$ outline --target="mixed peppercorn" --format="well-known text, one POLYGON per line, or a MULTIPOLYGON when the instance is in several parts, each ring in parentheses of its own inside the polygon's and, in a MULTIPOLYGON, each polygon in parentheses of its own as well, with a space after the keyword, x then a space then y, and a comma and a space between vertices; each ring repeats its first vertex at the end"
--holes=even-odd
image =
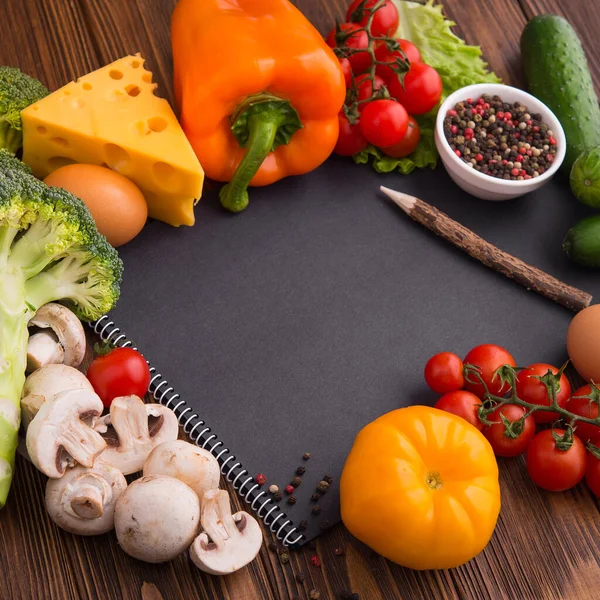
POLYGON ((484 95, 476 99, 469 98, 456 104, 453 109, 448 110, 444 122, 444 134, 453 151, 468 167, 487 175, 507 180, 527 180, 540 176, 551 167, 557 152, 557 143, 553 133, 543 121, 540 114, 530 114, 527 107, 518 102, 512 103, 503 102, 499 96, 484 95))

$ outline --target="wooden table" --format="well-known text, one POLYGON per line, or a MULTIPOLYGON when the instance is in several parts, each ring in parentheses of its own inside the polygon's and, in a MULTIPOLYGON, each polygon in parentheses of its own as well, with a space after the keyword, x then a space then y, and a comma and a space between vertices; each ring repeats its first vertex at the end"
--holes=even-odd
MULTIPOLYGON (((308 598, 311 590, 319 590, 321 599, 342 598, 344 589, 359 594, 360 599, 407 599, 523 600, 600 599, 600 506, 583 485, 568 493, 550 494, 539 491, 527 478, 522 459, 501 463, 502 513, 489 547, 471 563, 452 571, 414 572, 389 563, 352 538, 340 524, 325 534, 312 546, 292 555, 285 565, 277 552, 268 549, 269 535, 258 559, 250 567, 229 577, 215 578, 197 571, 185 556, 165 565, 148 565, 129 558, 118 547, 114 534, 89 539, 77 538, 56 528, 46 515, 43 505, 45 478, 21 458, 8 506, 0 512, 0 598, 8 600, 132 599, 202 599, 308 598), (323 560, 320 569, 311 564, 310 556, 317 554, 323 560), (333 550, 344 549, 340 557, 333 550)), ((159 92, 172 101, 169 23, 175 0, 3 0, 0 64, 14 65, 39 78, 52 89, 124 55, 141 51, 159 84, 159 92)), ((445 0, 447 14, 460 24, 456 30, 470 43, 482 45, 492 68, 508 83, 523 84, 518 44, 520 32, 529 17, 551 11, 567 17, 583 39, 598 90, 600 86, 600 48, 596 40, 600 26, 600 0, 445 0)), ((295 2, 324 34, 345 11, 346 0, 299 0, 295 2)))

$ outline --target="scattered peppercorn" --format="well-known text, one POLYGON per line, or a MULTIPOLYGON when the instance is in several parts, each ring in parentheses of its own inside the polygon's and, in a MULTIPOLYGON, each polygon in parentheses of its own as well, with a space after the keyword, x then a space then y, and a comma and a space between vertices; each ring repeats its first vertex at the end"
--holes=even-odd
POLYGON ((343 547, 336 547, 334 550, 334 554, 337 556, 342 556, 345 552, 345 548, 343 547))
POLYGON ((275 552, 277 551, 277 547, 276 543, 272 542, 269 542, 268 547, 270 551, 275 552))
POLYGON ((326 493, 329 487, 329 483, 327 481, 323 480, 321 481, 320 481, 317 487, 317 490, 322 493, 326 493))
POLYGON ((299 531, 303 531, 307 529, 308 525, 308 524, 307 520, 301 520, 298 525, 298 529, 299 531))
POLYGON ((283 497, 283 493, 280 491, 276 491, 273 496, 273 500, 276 502, 280 502, 281 501, 283 497))
POLYGON ((309 592, 309 596, 310 600, 319 600, 320 596, 321 596, 319 591, 315 589, 313 589, 309 592))
POLYGON ((289 561, 289 553, 284 551, 285 552, 281 552, 279 556, 279 559, 282 564, 287 564, 289 561))
POLYGON ((311 458, 311 454, 310 452, 306 452, 303 456, 303 460, 307 461, 311 458))
POLYGON ((310 559, 312 564, 316 567, 320 567, 321 566, 321 562, 320 558, 316 555, 312 555, 310 559))
POLYGON ((278 491, 279 493, 279 487, 276 485, 274 484, 269 487, 269 492, 273 494, 276 494, 278 491))
POLYGON ((302 482, 302 479, 299 477, 297 476, 292 479, 291 484, 294 488, 296 488, 300 486, 302 482))
POLYGON ((306 470, 306 468, 302 466, 300 466, 296 469, 296 473, 298 476, 302 476, 305 474, 306 470))
POLYGON ((316 505, 312 507, 312 512, 315 516, 316 515, 320 514, 321 510, 321 508, 317 505, 316 505))
POLYGON ((301 584, 306 580, 306 575, 302 572, 298 572, 295 576, 296 581, 301 584))
POLYGON ((285 488, 285 493, 289 495, 293 494, 295 489, 293 485, 287 485, 285 488))
POLYGON ((291 496, 287 499, 287 503, 291 505, 292 505, 296 504, 297 500, 295 496, 291 496))
POLYGON ((331 525, 330 521, 329 520, 325 520, 320 523, 320 528, 321 530, 325 530, 329 528, 331 525))
POLYGON ((320 500, 322 496, 321 495, 320 493, 316 492, 314 493, 313 493, 311 497, 311 501, 316 502, 320 500))
POLYGON ((329 484, 330 484, 333 482, 333 478, 331 475, 327 474, 323 477, 323 480, 329 484))
POLYGON ((267 479, 266 476, 263 474, 257 474, 255 478, 255 482, 260 485, 264 485, 264 482, 265 484, 267 479))
POLYGON ((445 136, 452 150, 469 168, 487 175, 507 180, 528 180, 541 175, 551 166, 555 159, 557 151, 557 141, 540 114, 529 114, 527 108, 518 102, 512 103, 503 102, 500 97, 485 95, 477 99, 468 99, 455 105, 453 109, 447 111, 444 123, 445 136))

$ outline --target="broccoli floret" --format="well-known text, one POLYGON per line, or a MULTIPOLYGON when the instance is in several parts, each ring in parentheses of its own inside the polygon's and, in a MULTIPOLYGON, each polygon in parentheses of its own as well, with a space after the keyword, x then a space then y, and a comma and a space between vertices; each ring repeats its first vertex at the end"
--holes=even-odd
POLYGON ((21 72, 17 67, 0 66, 0 147, 15 153, 21 148, 23 143, 21 113, 25 108, 47 96, 49 92, 41 82, 21 72))
POLYGON ((16 157, 15 155, 4 148, 0 148, 0 172, 5 172, 11 170, 18 171, 30 175, 33 173, 30 167, 16 157))
MULTIPOLYGON (((97 230, 93 219, 83 202, 67 191, 47 186, 16 165, 16 169, 0 170, 0 508, 4 505, 10 488, 19 423, 19 411, 21 391, 24 383, 28 336, 27 323, 38 308, 51 301, 62 301, 84 320, 96 320, 114 307, 119 295, 123 266, 116 251, 97 230)), ((0 163, 14 159, 0 155, 0 163)))

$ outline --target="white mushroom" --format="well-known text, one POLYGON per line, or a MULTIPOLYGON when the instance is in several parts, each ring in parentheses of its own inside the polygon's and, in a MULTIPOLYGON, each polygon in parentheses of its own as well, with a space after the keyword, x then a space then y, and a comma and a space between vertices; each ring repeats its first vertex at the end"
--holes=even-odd
POLYGON ((51 330, 33 334, 29 339, 27 357, 27 367, 28 373, 49 364, 63 364, 77 368, 83 360, 86 348, 86 336, 82 325, 78 317, 66 307, 56 303, 50 303, 41 307, 29 321, 29 325, 51 330))
POLYGON ((232 515, 228 493, 223 490, 210 490, 204 494, 201 513, 201 523, 203 531, 196 539, 190 548, 190 555, 195 565, 202 571, 216 575, 224 575, 236 571, 250 563, 256 556, 260 550, 262 543, 262 534, 258 522, 249 514, 245 512, 239 512, 232 515))
POLYGON ((149 476, 134 481, 126 490, 117 502, 115 513, 115 528, 118 541, 122 549, 132 557, 151 563, 158 563, 171 560, 186 550, 196 535, 199 527, 200 515, 199 500, 193 490, 179 480, 164 476, 149 476))
POLYGON ((205 492, 219 487, 220 471, 216 458, 209 452, 183 440, 175 440, 162 443, 152 450, 145 463, 143 469, 144 476, 153 475, 164 475, 173 477, 180 480, 194 490, 202 503, 202 498, 205 492))
POLYGON ((153 449, 162 442, 176 440, 178 436, 178 423, 177 418, 173 411, 158 404, 146 404, 137 396, 116 397, 112 402, 109 414, 97 420, 94 427, 104 438, 109 445, 101 458, 116 467, 126 475, 142 470, 144 463, 153 449))
POLYGON ((79 535, 99 535, 112 530, 114 526, 114 514, 116 502, 127 487, 126 479, 120 471, 101 460, 96 460, 92 468, 77 466, 68 470, 61 479, 49 479, 46 486, 45 504, 50 517, 59 527, 71 533, 79 535))
POLYGON ((20 419, 25 431, 42 405, 46 402, 52 402, 57 394, 64 391, 77 389, 93 391, 93 387, 85 375, 76 369, 65 365, 51 364, 37 370, 27 377, 22 391, 21 408, 22 414, 20 419))
POLYGON ((103 407, 102 401, 95 393, 87 390, 75 389, 59 393, 52 402, 44 403, 28 428, 26 438, 27 451, 33 464, 48 477, 59 478, 63 476, 66 468, 76 462, 87 467, 92 467, 95 459, 106 447, 106 443, 100 434, 95 431, 85 422, 101 414, 103 407))

